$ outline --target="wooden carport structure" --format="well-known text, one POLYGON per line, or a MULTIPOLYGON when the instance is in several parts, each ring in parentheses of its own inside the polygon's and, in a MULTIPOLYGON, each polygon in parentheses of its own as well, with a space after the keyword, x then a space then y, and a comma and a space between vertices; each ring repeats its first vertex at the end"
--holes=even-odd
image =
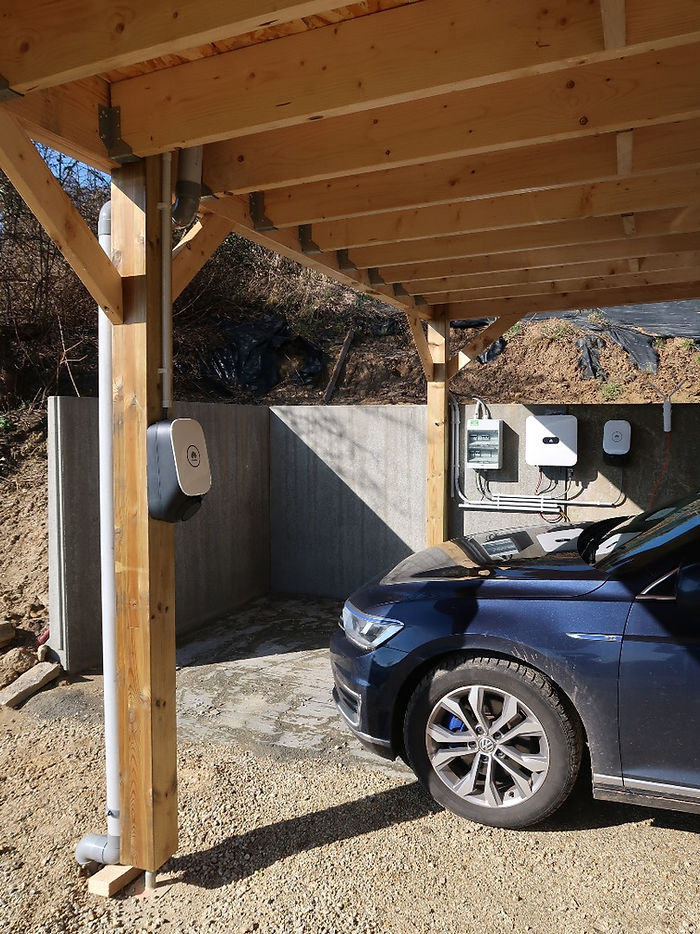
POLYGON ((115 527, 120 684, 122 862, 157 870, 177 848, 173 528, 147 517, 145 427, 160 417, 161 154, 203 144, 204 197, 199 218, 175 251, 171 290, 176 297, 231 230, 405 311, 428 384, 428 542, 442 541, 445 527, 448 386, 450 378, 525 313, 700 297, 700 0, 371 0, 334 10, 329 0, 147 0, 5 0, 0 11, 0 164, 114 325, 115 527), (32 138, 113 174, 111 263, 41 159, 32 138), (450 355, 449 321, 469 317, 496 318, 464 351, 450 355))

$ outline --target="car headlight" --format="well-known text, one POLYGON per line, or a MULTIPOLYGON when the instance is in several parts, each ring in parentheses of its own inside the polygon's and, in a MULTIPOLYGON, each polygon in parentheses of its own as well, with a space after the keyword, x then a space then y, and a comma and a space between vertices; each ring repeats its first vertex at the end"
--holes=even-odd
POLYGON ((346 603, 342 611, 341 624, 349 640, 359 647, 365 649, 375 648, 385 642, 403 628, 403 623, 395 619, 362 613, 350 604, 346 603))

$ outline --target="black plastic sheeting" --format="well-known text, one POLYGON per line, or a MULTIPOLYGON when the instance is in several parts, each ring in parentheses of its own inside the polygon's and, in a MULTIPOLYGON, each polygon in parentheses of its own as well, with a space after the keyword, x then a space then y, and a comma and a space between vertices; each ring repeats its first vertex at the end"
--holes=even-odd
POLYGON ((280 382, 280 363, 287 360, 293 363, 292 379, 299 384, 312 384, 323 370, 326 360, 325 353, 303 337, 291 334, 284 319, 273 316, 267 316, 255 322, 248 322, 236 325, 226 324, 221 327, 222 342, 211 352, 209 360, 201 366, 203 377, 221 391, 230 392, 234 385, 247 389, 257 395, 262 395, 280 382))
MULTIPOLYGON (((573 314, 561 316, 569 322, 582 330, 605 336, 624 350, 631 362, 644 372, 656 375, 658 367, 658 355, 653 345, 655 337, 635 329, 608 323, 604 324, 590 321, 586 316, 573 314)), ((585 378, 605 378, 598 375, 596 367, 603 372, 599 362, 600 343, 595 344, 591 340, 583 346, 579 365, 585 378), (590 370, 594 373, 591 377, 584 375, 590 370)))
POLYGON ((578 361, 578 366, 581 371, 582 379, 598 379, 602 381, 606 381, 609 375, 600 362, 600 353, 606 343, 600 338, 593 336, 586 336, 576 341, 577 347, 582 351, 578 361))
POLYGON ((482 353, 476 357, 477 362, 481 364, 486 364, 491 362, 505 350, 507 342, 504 337, 500 337, 495 341, 482 353))

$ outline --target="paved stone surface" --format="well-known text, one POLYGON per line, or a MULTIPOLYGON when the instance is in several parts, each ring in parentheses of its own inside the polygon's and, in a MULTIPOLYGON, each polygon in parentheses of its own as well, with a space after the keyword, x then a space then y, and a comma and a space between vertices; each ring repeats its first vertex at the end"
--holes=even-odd
MULTIPOLYGON (((324 758, 347 763, 362 763, 380 771, 412 775, 402 763, 388 763, 366 750, 351 734, 337 712, 331 696, 332 680, 328 650, 329 640, 338 623, 341 605, 339 601, 300 597, 264 597, 200 630, 198 637, 180 645, 177 655, 177 689, 178 733, 179 741, 232 743, 255 752, 283 756, 324 758)), ((101 676, 81 676, 60 691, 34 697, 27 709, 38 717, 71 717, 96 724, 101 721, 101 676)))

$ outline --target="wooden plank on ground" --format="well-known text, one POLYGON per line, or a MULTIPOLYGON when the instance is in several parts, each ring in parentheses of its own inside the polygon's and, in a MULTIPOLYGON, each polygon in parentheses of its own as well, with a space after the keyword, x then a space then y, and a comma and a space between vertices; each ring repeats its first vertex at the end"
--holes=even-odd
POLYGON ((149 518, 146 477, 146 427, 161 418, 161 321, 160 160, 156 158, 125 166, 114 173, 112 187, 112 249, 125 283, 125 323, 113 329, 115 548, 120 768, 121 863, 156 871, 177 849, 177 775, 176 771, 174 525, 149 518))
POLYGON ((88 893, 103 897, 110 897, 114 895, 135 879, 142 874, 142 870, 136 867, 120 865, 108 865, 99 870, 88 879, 88 893))
POLYGON ((354 335, 354 330, 349 328, 334 367, 323 397, 323 403, 328 404, 331 399, 353 341, 354 335))
POLYGON ((122 319, 122 284, 119 274, 100 246, 96 238, 22 128, 16 118, 0 107, 0 166, 97 303, 102 307, 112 322, 117 323, 122 319))

